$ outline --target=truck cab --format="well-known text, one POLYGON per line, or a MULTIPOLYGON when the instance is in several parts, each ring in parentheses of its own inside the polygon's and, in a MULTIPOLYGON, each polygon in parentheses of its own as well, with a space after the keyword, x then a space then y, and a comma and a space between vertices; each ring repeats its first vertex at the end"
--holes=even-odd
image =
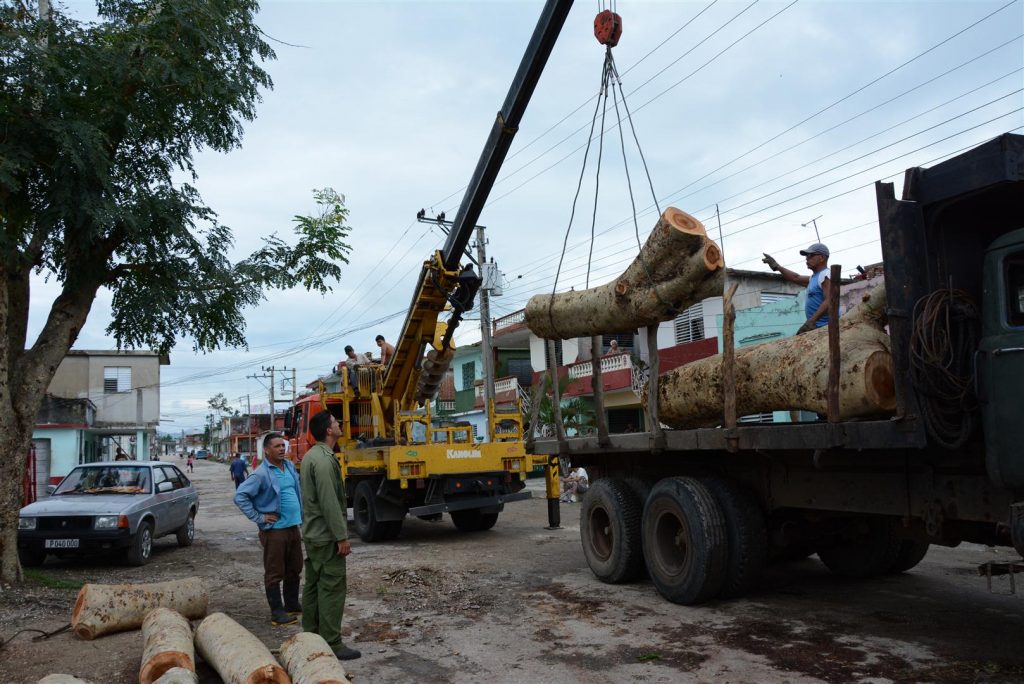
POLYGON ((991 481, 1002 487, 1024 493, 1024 454, 1021 447, 1024 442, 1024 397, 1021 392, 1024 387, 1024 228, 1003 235, 993 242, 985 254, 981 338, 976 355, 976 391, 980 405, 986 445, 986 465, 991 481))

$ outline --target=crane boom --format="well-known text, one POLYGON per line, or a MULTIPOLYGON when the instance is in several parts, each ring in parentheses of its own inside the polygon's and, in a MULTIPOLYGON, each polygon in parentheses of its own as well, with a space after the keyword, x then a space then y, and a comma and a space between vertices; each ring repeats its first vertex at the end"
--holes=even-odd
POLYGON ((471 309, 480 280, 470 266, 460 270, 459 263, 538 81, 574 0, 547 0, 501 109, 498 113, 459 208, 444 247, 423 264, 403 328, 395 344, 396 354, 383 375, 382 408, 392 418, 396 410, 406 410, 434 396, 451 359, 452 350, 450 339, 464 312, 471 309), (436 320, 447 303, 453 310, 447 325, 436 320), (425 363, 424 354, 428 344, 435 348, 425 363))
POLYGON ((503 105, 497 116, 453 223, 452 229, 442 251, 443 266, 451 271, 456 268, 484 206, 542 72, 567 16, 573 4, 573 0, 548 0, 539 19, 503 105))

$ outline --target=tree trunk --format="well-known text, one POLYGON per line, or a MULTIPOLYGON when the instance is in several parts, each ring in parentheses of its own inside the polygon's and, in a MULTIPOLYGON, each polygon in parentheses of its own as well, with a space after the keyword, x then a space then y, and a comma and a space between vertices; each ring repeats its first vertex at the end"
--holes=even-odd
POLYGON ((23 264, 13 268, 4 259, 0 259, 0 453, 5 454, 0 460, 0 586, 21 583, 23 576, 17 553, 17 523, 28 454, 35 420, 49 384, 62 360, 75 341, 87 317, 100 282, 95 271, 87 275, 77 271, 65 281, 61 293, 54 302, 42 330, 30 349, 25 348, 29 294, 28 277, 31 267, 23 264))
POLYGON ((179 667, 175 667, 166 671, 154 684, 198 684, 198 675, 193 671, 179 667))
POLYGON ((199 624, 196 630, 195 643, 202 658, 213 667, 226 684, 290 684, 291 680, 267 648, 258 638, 228 616, 222 613, 213 613, 199 624))
MULTIPOLYGON (((828 394, 829 352, 827 328, 823 327, 799 336, 736 350, 735 366, 737 412, 740 416, 777 410, 798 409, 822 413, 827 410, 828 394)), ((839 378, 841 419, 891 414, 895 407, 894 380, 889 338, 885 330, 885 290, 881 285, 872 291, 856 309, 840 319, 841 370, 839 378)), ((662 376, 658 398, 661 421, 678 429, 721 424, 723 413, 722 354, 676 368, 662 376)))
POLYGON ((316 633, 302 632, 284 641, 280 648, 280 659, 291 677, 293 684, 351 684, 346 672, 324 639, 316 633))
POLYGON ((708 238, 703 225, 693 217, 673 207, 664 211, 637 257, 617 280, 588 290, 532 296, 525 309, 525 320, 532 333, 544 339, 566 339, 613 333, 628 333, 658 322, 669 320, 686 308, 706 298, 720 294, 723 287, 724 262, 719 247, 708 238))
POLYGON ((4 584, 14 584, 22 581, 23 576, 17 552, 17 536, 18 514, 22 504, 22 491, 26 468, 26 460, 31 444, 31 432, 23 430, 12 410, 0 408, 0 454, 5 454, 0 460, 0 594, 4 584))
POLYGON ((124 585, 109 585, 85 584, 80 591, 71 618, 71 624, 76 635, 83 639, 89 640, 105 634, 139 628, 150 611, 160 607, 173 609, 188 619, 197 619, 207 615, 208 595, 198 577, 150 584, 124 585))
POLYGON ((194 649, 192 629, 187 619, 179 613, 168 608, 160 607, 149 612, 143 620, 142 629, 144 647, 139 679, 140 684, 151 684, 172 668, 182 668, 194 672, 194 649))

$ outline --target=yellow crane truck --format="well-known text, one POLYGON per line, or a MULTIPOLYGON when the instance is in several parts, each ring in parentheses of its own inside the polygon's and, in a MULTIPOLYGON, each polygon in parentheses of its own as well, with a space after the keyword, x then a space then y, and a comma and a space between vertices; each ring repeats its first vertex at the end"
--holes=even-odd
MULTIPOLYGON (((531 498, 524 481, 534 465, 524 450, 522 417, 518 405, 507 411, 489 405, 489 441, 478 443, 469 425, 437 426, 432 423, 431 405, 454 355, 453 334, 465 311, 471 310, 481 281, 470 265, 461 266, 459 262, 572 2, 549 1, 536 27, 503 106, 497 117, 443 248, 424 262, 394 354, 387 365, 365 364, 348 373, 343 367, 341 392, 321 392, 298 399, 287 415, 286 428, 292 443, 291 457, 301 466, 301 458, 312 443, 308 430, 309 417, 326 409, 338 418, 345 432, 336 449, 354 515, 355 530, 367 542, 396 538, 406 515, 436 520, 448 512, 457 528, 466 532, 491 529, 506 503, 531 498), (447 321, 438 320, 443 313, 450 313, 447 321)), ((557 505, 557 483, 549 470, 548 499, 557 505)))

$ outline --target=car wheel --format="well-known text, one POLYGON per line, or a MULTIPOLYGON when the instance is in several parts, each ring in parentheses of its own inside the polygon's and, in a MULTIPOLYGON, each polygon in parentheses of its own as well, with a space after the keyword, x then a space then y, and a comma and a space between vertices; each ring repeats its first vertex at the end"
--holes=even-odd
POLYGON ((32 568, 41 566, 44 562, 47 554, 44 550, 19 549, 18 553, 20 564, 24 567, 28 567, 32 568))
POLYGON ((152 553, 153 531, 151 522, 142 522, 136 534, 132 537, 130 545, 127 551, 127 561, 130 565, 137 566, 142 566, 149 562, 152 553))
POLYGON ((195 531, 194 524, 195 512, 190 512, 185 524, 176 531, 176 539, 179 547, 187 547, 193 544, 195 531))

